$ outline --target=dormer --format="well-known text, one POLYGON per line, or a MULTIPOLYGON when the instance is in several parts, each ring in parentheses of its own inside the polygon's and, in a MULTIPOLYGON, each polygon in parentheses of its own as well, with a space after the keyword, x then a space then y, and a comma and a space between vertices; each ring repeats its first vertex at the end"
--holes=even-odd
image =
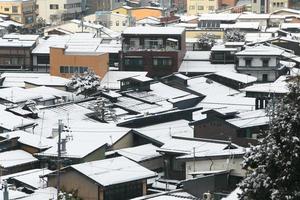
POLYGON ((133 90, 140 91, 149 91, 150 89, 150 82, 154 80, 153 79, 145 76, 132 76, 134 77, 130 77, 119 80, 121 85, 120 84, 121 91, 133 90))

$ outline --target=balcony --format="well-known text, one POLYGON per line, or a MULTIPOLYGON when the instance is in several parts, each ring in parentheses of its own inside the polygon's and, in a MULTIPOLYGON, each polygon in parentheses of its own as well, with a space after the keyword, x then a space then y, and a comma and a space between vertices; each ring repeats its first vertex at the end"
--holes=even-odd
POLYGON ((132 46, 127 44, 123 44, 122 50, 124 51, 122 52, 135 51, 179 51, 181 50, 177 47, 179 46, 162 45, 146 45, 132 46))

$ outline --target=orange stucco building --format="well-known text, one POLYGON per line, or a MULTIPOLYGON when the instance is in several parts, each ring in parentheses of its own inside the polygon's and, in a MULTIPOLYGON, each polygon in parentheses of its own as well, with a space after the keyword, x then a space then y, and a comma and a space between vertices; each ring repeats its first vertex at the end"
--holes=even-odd
POLYGON ((89 52, 71 51, 66 50, 65 47, 50 47, 50 74, 54 76, 58 76, 66 78, 71 78, 74 74, 78 73, 82 73, 88 70, 93 70, 96 74, 102 78, 105 75, 109 68, 108 64, 109 62, 109 57, 108 53, 93 52, 89 52))
POLYGON ((125 6, 112 10, 113 13, 121 14, 130 16, 134 18, 135 20, 139 20, 143 19, 147 17, 154 17, 158 18, 164 16, 164 11, 162 8, 154 7, 139 7, 135 8, 126 6, 125 6))

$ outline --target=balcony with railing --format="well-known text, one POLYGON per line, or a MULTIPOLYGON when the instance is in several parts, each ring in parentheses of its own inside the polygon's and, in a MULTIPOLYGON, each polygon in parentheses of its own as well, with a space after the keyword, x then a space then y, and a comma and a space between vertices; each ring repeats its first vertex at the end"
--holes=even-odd
POLYGON ((162 39, 145 39, 142 41, 136 38, 123 42, 123 50, 124 52, 129 51, 180 51, 180 47, 177 39, 175 39, 169 38, 164 40, 162 39))

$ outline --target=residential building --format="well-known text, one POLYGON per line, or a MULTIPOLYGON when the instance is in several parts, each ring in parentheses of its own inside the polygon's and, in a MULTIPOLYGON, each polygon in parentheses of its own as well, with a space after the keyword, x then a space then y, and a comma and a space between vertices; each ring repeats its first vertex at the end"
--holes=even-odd
POLYGON ((93 14, 94 13, 97 11, 109 11, 113 10, 122 6, 124 6, 125 3, 126 5, 126 1, 124 0, 113 0, 115 1, 107 0, 84 0, 86 1, 87 13, 93 14))
POLYGON ((156 7, 135 7, 135 8, 127 6, 122 6, 122 7, 112 10, 113 13, 128 15, 133 20, 137 21, 143 19, 147 17, 154 17, 158 18, 162 16, 164 16, 166 8, 156 7))
POLYGON ((75 46, 73 48, 69 46, 70 47, 50 47, 50 74, 54 76, 60 76, 66 78, 71 78, 74 74, 79 73, 81 74, 88 70, 94 71, 98 76, 103 77, 106 73, 108 71, 109 59, 108 53, 96 52, 94 48, 86 49, 81 49, 75 46))
POLYGON ((246 49, 235 54, 237 58, 236 69, 239 73, 242 73, 257 77, 257 80, 261 82, 271 82, 276 80, 280 76, 286 74, 288 70, 285 65, 280 62, 280 59, 283 55, 285 51, 278 48, 261 45, 258 46, 248 47, 246 49))
MULTIPOLYGON (((79 197, 83 199, 108 200, 115 199, 129 199, 140 196, 146 195, 147 189, 147 179, 157 177, 155 173, 124 157, 117 157, 114 158, 97 161, 88 162, 67 167, 61 172, 60 183, 66 192, 71 192, 76 190, 79 197)), ((57 176, 53 176, 53 174, 48 174, 48 186, 56 187, 57 183, 57 176)))
POLYGON ((179 67, 186 52, 185 36, 185 32, 184 28, 170 27, 132 27, 125 29, 122 35, 123 39, 121 57, 121 70, 130 71, 148 71, 150 77, 159 76, 164 76, 178 71, 179 67))
POLYGON ((36 0, 38 16, 39 17, 43 19, 48 23, 56 23, 62 21, 78 18, 82 15, 82 0, 36 0))
POLYGON ((13 0, 15 1, 7 0, 1 0, 0 3, 0 13, 3 14, 8 15, 10 18, 12 20, 25 25, 25 27, 29 27, 35 24, 36 20, 36 15, 35 8, 36 10, 36 5, 34 0, 13 0))
POLYGON ((270 13, 284 8, 288 8, 289 4, 289 0, 252 0, 252 12, 259 13, 270 13))
POLYGON ((300 2, 297 0, 289 0, 289 8, 295 9, 299 10, 300 8, 300 2))
POLYGON ((31 52, 35 47, 38 42, 39 35, 24 35, 12 34, 8 34, 0 38, 0 48, 1 52, 0 59, 0 71, 7 70, 31 70, 32 68, 32 61, 31 52))
POLYGON ((266 113, 263 109, 259 110, 245 112, 239 113, 233 109, 222 108, 218 109, 209 110, 202 113, 206 114, 206 118, 191 123, 194 127, 194 137, 199 138, 207 138, 211 139, 231 141, 241 146, 247 147, 250 143, 255 145, 257 142, 258 135, 264 130, 268 129, 269 118, 266 113))
POLYGON ((205 0, 201 1, 197 0, 187 0, 187 14, 190 15, 197 15, 199 14, 213 12, 217 10, 221 7, 221 1, 219 0, 205 0))
POLYGON ((269 13, 271 13, 277 10, 284 9, 289 7, 289 0, 271 0, 269 4, 269 13))
POLYGON ((130 16, 116 13, 114 13, 110 11, 98 11, 94 14, 96 15, 96 19, 95 21, 104 26, 114 31, 121 32, 128 27, 134 24, 130 16))

